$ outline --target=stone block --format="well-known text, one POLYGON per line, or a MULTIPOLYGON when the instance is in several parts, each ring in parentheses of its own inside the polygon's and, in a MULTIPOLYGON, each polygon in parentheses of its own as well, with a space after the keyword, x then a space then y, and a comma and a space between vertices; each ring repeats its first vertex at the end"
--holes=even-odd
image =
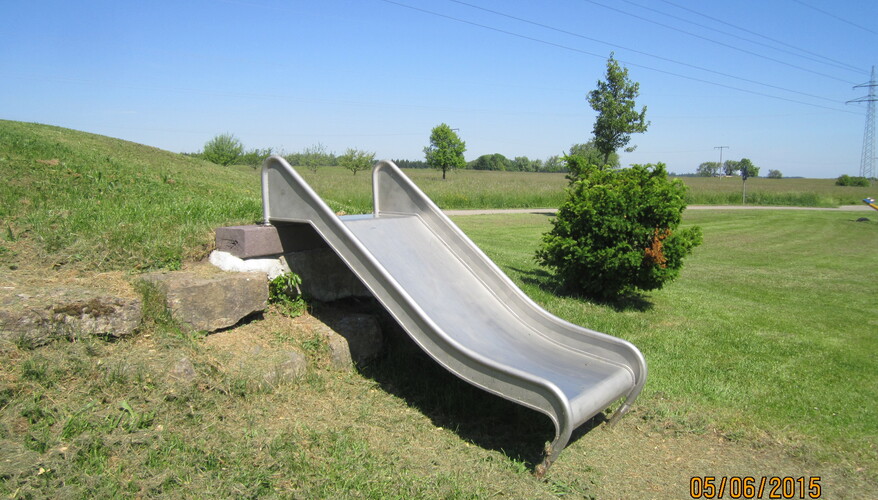
POLYGON ((215 250, 210 253, 208 260, 211 264, 224 271, 235 272, 262 272, 266 274, 268 279, 271 280, 278 276, 291 271, 283 257, 256 258, 242 259, 224 251, 215 250))
POLYGON ((370 314, 346 314, 331 322, 322 332, 326 339, 329 350, 330 363, 332 367, 339 369, 349 368, 352 364, 366 362, 376 357, 382 352, 384 345, 384 337, 377 317, 370 314))
POLYGON ((369 314, 348 314, 332 324, 333 329, 347 341, 352 360, 356 362, 362 362, 372 359, 380 354, 383 348, 384 338, 377 316, 369 314))
POLYGON ((206 331, 210 332, 235 325, 246 316, 265 309, 268 298, 268 283, 264 273, 219 273, 207 277, 185 272, 163 272, 144 275, 143 280, 154 285, 164 296, 166 305, 174 319, 194 330, 206 331))
POLYGON ((115 297, 103 291, 76 286, 60 286, 0 296, 0 340, 23 342, 33 346, 43 345, 56 338, 73 338, 85 335, 106 335, 119 337, 130 335, 140 324, 142 317, 141 304, 139 299, 115 297))
POLYGON ((174 379, 183 382, 190 383, 195 379, 197 375, 193 364, 188 357, 181 357, 168 374, 174 379))
POLYGON ((274 366, 263 374, 263 380, 271 386, 275 386, 294 381, 300 378, 306 374, 308 365, 307 359, 303 354, 293 351, 280 352, 280 357, 274 364, 274 366))

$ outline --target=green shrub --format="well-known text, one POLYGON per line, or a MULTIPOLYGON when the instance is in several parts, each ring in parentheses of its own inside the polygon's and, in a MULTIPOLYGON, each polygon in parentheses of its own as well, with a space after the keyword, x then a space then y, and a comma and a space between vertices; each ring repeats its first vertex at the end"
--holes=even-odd
POLYGON ((300 287, 301 283, 301 278, 293 272, 282 274, 276 277, 269 282, 269 303, 275 304, 282 313, 291 317, 296 317, 301 315, 305 311, 306 305, 304 298, 302 296, 300 287))
POLYGON ((244 148, 242 144, 233 134, 225 133, 216 136, 205 144, 203 153, 202 154, 203 158, 213 163, 220 165, 229 165, 235 163, 243 153, 244 148))
POLYGON ((868 179, 864 177, 860 177, 850 176, 845 174, 838 177, 835 183, 838 186, 865 187, 869 187, 870 183, 868 179))
POLYGON ((512 170, 513 162, 501 154, 496 153, 494 154, 486 154, 479 157, 467 165, 468 168, 476 170, 497 170, 501 171, 512 170))
POLYGON ((265 159, 273 154, 273 151, 271 147, 263 149, 256 148, 245 152, 240 155, 236 162, 237 164, 250 166, 252 168, 257 169, 261 167, 265 159))
POLYGON ((701 242, 701 228, 678 229, 685 206, 686 188, 680 180, 669 180, 664 165, 636 165, 621 170, 596 167, 580 157, 568 157, 564 158, 571 170, 579 173, 568 188, 568 196, 552 223, 554 228, 543 236, 543 243, 536 255, 538 261, 554 270, 565 291, 606 300, 633 291, 658 289, 678 275, 685 257, 701 242))

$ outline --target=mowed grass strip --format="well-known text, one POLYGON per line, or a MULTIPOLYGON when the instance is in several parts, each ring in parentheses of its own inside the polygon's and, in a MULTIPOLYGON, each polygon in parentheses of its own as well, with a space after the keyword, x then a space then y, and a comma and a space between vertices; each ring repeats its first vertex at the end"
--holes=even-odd
POLYGON ((646 419, 676 419, 683 430, 714 428, 733 439, 780 441, 791 450, 817 459, 869 469, 873 478, 878 472, 878 393, 878 308, 874 271, 878 266, 878 222, 856 222, 859 213, 776 211, 702 211, 686 213, 685 224, 697 224, 704 229, 704 243, 685 264, 681 277, 664 289, 620 305, 606 305, 555 295, 552 277, 534 264, 533 255, 541 234, 549 229, 549 217, 537 215, 469 216, 454 219, 530 296, 554 313, 573 322, 629 340, 642 349, 651 370, 646 388, 635 413, 646 419))

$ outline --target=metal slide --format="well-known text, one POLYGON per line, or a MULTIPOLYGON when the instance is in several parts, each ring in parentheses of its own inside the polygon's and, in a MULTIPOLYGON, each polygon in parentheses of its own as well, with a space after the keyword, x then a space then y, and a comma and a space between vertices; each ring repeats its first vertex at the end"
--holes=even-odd
POLYGON ((547 415, 555 425, 556 435, 538 472, 546 470, 568 443, 573 430, 621 398, 626 399, 612 417, 611 424, 626 413, 645 383, 647 368, 641 352, 629 342, 569 323, 548 313, 524 294, 435 204, 390 161, 378 161, 372 172, 374 213, 370 214, 337 216, 284 159, 274 155, 263 162, 262 189, 265 222, 309 222, 423 350, 445 368, 471 384, 547 415))

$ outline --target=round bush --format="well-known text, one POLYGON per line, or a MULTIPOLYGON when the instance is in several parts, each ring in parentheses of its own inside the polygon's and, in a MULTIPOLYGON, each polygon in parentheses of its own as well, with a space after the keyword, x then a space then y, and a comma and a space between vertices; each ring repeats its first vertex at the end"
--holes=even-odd
POLYGON ((226 133, 216 136, 205 144, 203 154, 204 159, 219 165, 230 165, 240 158, 244 149, 242 144, 234 135, 226 133))
POLYGON ((535 257, 540 263, 554 269, 566 292, 604 299, 612 299, 630 291, 658 289, 678 276, 684 259, 702 240, 700 227, 679 229, 685 202, 686 188, 680 180, 669 180, 663 164, 635 165, 626 169, 599 168, 576 157, 566 157, 570 171, 578 173, 568 189, 568 199, 560 208, 551 231, 543 235, 543 242, 535 257))

